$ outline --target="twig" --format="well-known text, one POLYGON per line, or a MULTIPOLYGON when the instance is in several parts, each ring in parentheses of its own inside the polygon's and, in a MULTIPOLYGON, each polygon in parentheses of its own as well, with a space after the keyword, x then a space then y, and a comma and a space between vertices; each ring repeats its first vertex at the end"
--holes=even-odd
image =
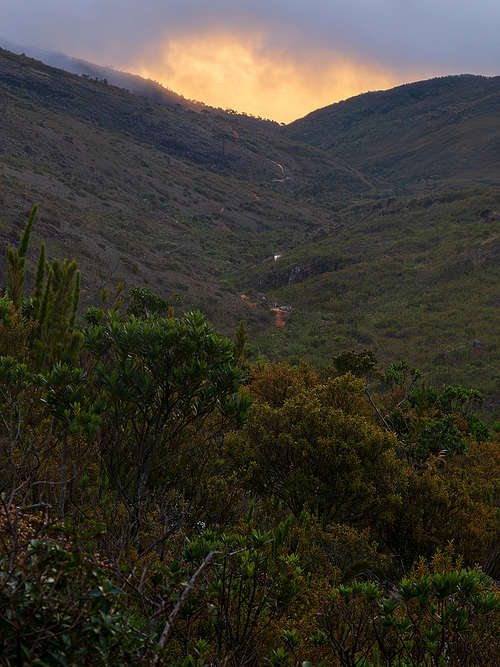
POLYGON ((385 418, 383 416, 374 402, 368 390, 368 386, 365 386, 365 393, 367 396, 370 403, 385 426, 389 431, 393 432, 393 430, 389 425, 385 418))
MULTIPOLYGON (((216 554, 221 553, 217 551, 211 551, 206 557, 199 567, 195 572, 187 584, 181 596, 169 615, 169 616, 159 639, 158 644, 159 649, 163 650, 167 642, 170 635, 173 623, 184 605, 192 590, 193 590, 197 580, 203 571, 210 563, 216 554)), ((151 664, 154 666, 158 664, 159 658, 158 652, 156 653, 151 664)))

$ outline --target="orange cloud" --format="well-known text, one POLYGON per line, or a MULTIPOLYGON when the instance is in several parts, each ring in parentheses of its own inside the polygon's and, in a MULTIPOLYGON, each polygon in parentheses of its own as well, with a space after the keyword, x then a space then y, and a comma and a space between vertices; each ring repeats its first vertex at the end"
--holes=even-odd
POLYGON ((289 122, 313 110, 366 91, 392 87, 400 82, 396 74, 377 65, 363 63, 329 52, 310 52, 306 63, 298 53, 295 59, 289 55, 263 47, 263 41, 257 37, 245 39, 223 34, 193 35, 169 39, 166 45, 150 51, 147 60, 131 69, 142 76, 154 79, 188 98, 198 100, 215 107, 229 108, 280 121, 289 122))

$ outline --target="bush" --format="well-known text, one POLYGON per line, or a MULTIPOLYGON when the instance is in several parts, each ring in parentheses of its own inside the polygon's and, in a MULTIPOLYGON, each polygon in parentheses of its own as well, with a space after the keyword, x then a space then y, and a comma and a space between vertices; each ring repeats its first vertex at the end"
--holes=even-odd
MULTIPOLYGON (((406 485, 404 468, 396 457, 397 442, 393 435, 357 414, 357 406, 365 400, 363 382, 349 374, 309 388, 297 388, 296 372, 287 371, 294 384, 288 387, 279 385, 279 397, 271 397, 271 402, 255 400, 244 430, 230 440, 230 454, 238 464, 250 487, 255 493, 278 499, 297 516, 305 509, 315 512, 325 521, 348 522, 358 526, 379 526, 391 520, 401 501, 401 494, 406 485)), ((263 394, 258 383, 258 393, 263 394)))
POLYGON ((77 550, 64 548, 54 541, 47 539, 32 539, 23 555, 18 553, 14 566, 5 555, 0 560, 0 651, 3 665, 33 664, 40 665, 99 665, 120 664, 137 658, 140 652, 145 653, 146 647, 139 633, 132 628, 120 609, 120 597, 122 593, 88 557, 77 550))

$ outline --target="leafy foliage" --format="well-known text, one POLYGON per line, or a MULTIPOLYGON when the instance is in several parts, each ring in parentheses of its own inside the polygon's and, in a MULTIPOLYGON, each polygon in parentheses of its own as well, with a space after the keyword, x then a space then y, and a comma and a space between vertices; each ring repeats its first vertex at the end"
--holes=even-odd
POLYGON ((48 263, 41 250, 33 294, 16 305, 6 294, 0 300, 0 649, 5 664, 176 665, 180 667, 238 665, 387 665, 494 664, 498 661, 500 620, 498 587, 494 580, 500 571, 498 512, 500 508, 500 444, 476 413, 482 398, 479 392, 448 383, 437 388, 407 362, 393 363, 382 377, 373 354, 363 350, 337 356, 334 365, 317 371, 305 363, 250 363, 246 330, 241 326, 233 342, 219 335, 198 311, 174 317, 160 297, 140 289, 131 293, 132 313, 117 298, 110 310, 88 309, 84 328, 75 322, 80 284, 74 263, 48 263))
POLYGON ((32 539, 25 552, 12 567, 6 558, 0 559, 0 649, 3 664, 69 665, 84 664, 100 665, 121 664, 125 661, 137 659, 139 649, 145 650, 139 634, 127 625, 127 619, 120 613, 118 599, 122 593, 81 551, 64 549, 56 541, 32 539))
POLYGON ((196 438, 208 416, 218 413, 220 419, 244 419, 248 405, 244 399, 236 395, 241 373, 232 363, 231 343, 214 332, 200 313, 190 313, 181 318, 166 319, 149 316, 141 320, 132 315, 123 320, 116 311, 109 313, 105 322, 89 326, 85 332, 87 349, 94 355, 95 363, 92 370, 91 385, 97 396, 102 417, 99 448, 109 482, 119 493, 122 500, 134 515, 134 533, 139 533, 144 505, 154 490, 161 495, 167 491, 176 472, 176 459, 181 445, 196 438))
POLYGON ((490 635, 491 645, 485 640, 489 630, 488 618, 498 609, 499 601, 492 592, 491 583, 479 570, 461 570, 457 572, 437 573, 402 579, 392 596, 387 597, 375 583, 355 583, 350 586, 341 586, 334 590, 331 601, 322 614, 320 628, 314 639, 323 655, 332 657, 341 665, 377 664, 382 665, 405 664, 458 664, 469 660, 476 664, 488 664, 496 659, 498 648, 494 635, 490 635))
POLYGON ((306 508, 317 512, 326 519, 362 525, 369 515, 373 526, 386 520, 397 509, 405 483, 403 470, 396 458, 396 440, 388 433, 353 412, 353 408, 362 398, 365 389, 362 383, 349 374, 298 392, 275 406, 255 401, 244 432, 234 443, 235 457, 242 457, 249 472, 249 485, 258 492, 278 498, 297 516, 306 508))
POLYGON ((31 212, 20 242, 19 246, 16 251, 10 246, 6 247, 7 265, 8 293, 15 307, 20 306, 23 295, 23 290, 25 278, 25 263, 32 229, 37 211, 37 206, 34 206, 31 212))

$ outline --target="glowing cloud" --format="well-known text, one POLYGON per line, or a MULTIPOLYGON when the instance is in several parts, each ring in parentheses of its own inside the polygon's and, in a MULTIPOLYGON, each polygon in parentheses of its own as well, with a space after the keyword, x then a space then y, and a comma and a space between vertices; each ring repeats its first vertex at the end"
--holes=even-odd
POLYGON ((171 39, 163 46, 149 50, 148 56, 139 64, 127 64, 123 68, 155 80, 190 99, 195 99, 216 107, 229 108, 280 121, 289 122, 315 109, 369 90, 389 88, 401 82, 397 74, 374 64, 365 64, 330 51, 312 49, 305 60, 299 53, 294 60, 289 51, 271 50, 266 46, 269 42, 260 37, 238 38, 232 33, 188 35, 171 39))

